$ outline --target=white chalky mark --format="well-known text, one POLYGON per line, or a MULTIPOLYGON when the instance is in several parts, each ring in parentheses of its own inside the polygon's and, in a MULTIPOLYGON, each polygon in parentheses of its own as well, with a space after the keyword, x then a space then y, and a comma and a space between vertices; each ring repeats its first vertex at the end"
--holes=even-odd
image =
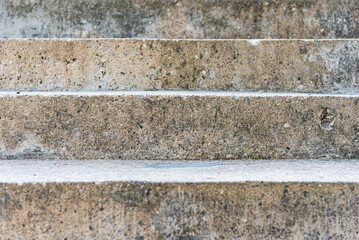
POLYGON ((254 46, 256 46, 263 40, 255 39, 250 39, 248 40, 247 41, 247 42, 254 46))

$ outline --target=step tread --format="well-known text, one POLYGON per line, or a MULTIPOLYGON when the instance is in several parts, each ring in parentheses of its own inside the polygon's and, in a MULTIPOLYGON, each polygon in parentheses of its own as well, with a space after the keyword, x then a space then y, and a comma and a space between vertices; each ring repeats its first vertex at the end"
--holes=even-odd
POLYGON ((0 183, 19 183, 76 182, 107 182, 111 181, 120 182, 130 181, 151 182, 171 182, 175 183, 188 182, 266 182, 359 182, 359 160, 312 160, 304 159, 300 160, 230 160, 180 161, 176 160, 172 161, 134 160, 72 160, 68 161, 48 160, 4 160, 0 161, 0 183))
POLYGON ((13 94, 0 97, 0 124, 2 136, 0 140, 0 159, 119 159, 156 160, 176 159, 181 160, 234 159, 354 159, 359 157, 358 125, 359 95, 318 95, 302 94, 282 95, 253 93, 252 95, 235 93, 226 93, 222 96, 217 96, 215 91, 206 96, 182 95, 176 96, 174 92, 168 92, 166 96, 159 92, 143 92, 139 95, 127 95, 69 95, 50 95, 18 96, 13 94), (160 94, 155 96, 146 94, 160 94))
POLYGON ((330 93, 346 93, 359 92, 359 85, 357 79, 357 53, 359 49, 359 41, 354 39, 346 40, 195 40, 90 39, 51 39, 47 40, 13 39, 4 40, 0 41, 0 91, 106 91, 129 90, 199 90, 295 92, 330 93))

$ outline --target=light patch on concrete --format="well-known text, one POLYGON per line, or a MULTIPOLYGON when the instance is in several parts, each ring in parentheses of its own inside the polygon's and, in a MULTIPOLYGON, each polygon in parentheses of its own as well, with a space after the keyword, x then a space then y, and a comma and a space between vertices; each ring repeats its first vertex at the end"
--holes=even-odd
POLYGON ((148 160, 144 161, 118 160, 71 161, 27 160, 4 160, 0 162, 0 183, 24 183, 28 182, 32 183, 63 182, 101 182, 116 181, 169 182, 263 182, 359 182, 359 160, 247 160, 183 161, 156 161, 148 160))
POLYGON ((253 39, 251 40, 247 40, 247 42, 254 46, 256 46, 262 41, 259 39, 253 39))

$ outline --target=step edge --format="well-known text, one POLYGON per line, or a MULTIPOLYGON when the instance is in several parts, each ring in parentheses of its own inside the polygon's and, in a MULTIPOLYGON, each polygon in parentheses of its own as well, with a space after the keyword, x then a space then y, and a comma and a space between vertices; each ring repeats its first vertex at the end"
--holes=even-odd
POLYGON ((300 183, 316 182, 321 183, 359 183, 359 159, 326 160, 312 159, 290 160, 188 160, 184 161, 128 160, 4 160, 0 161, 0 183, 14 183, 18 184, 33 183, 70 183, 91 182, 95 183, 112 182, 142 182, 173 183, 236 183, 259 182, 287 183, 291 182, 300 183))
POLYGON ((130 90, 128 91, 0 91, 0 97, 32 96, 46 97, 65 96, 81 96, 85 97, 100 96, 138 96, 143 97, 152 96, 175 97, 239 97, 284 97, 337 97, 350 98, 359 97, 359 93, 306 93, 284 92, 262 92, 258 91, 254 92, 230 91, 183 91, 161 90, 156 91, 136 90, 130 90))
POLYGON ((220 41, 227 42, 225 41, 231 42, 229 41, 238 42, 247 42, 253 44, 251 45, 256 45, 261 42, 291 41, 315 42, 338 41, 353 41, 357 42, 359 39, 357 38, 321 38, 323 39, 317 38, 278 38, 276 39, 272 38, 264 39, 266 38, 260 39, 235 39, 231 38, 225 39, 226 38, 217 39, 213 39, 207 38, 203 39, 199 38, 149 38, 106 38, 107 37, 101 38, 58 38, 54 37, 46 38, 29 38, 7 37, 9 38, 0 37, 0 41, 49 41, 109 41, 169 41, 176 42, 181 41, 192 42, 190 41, 197 42, 205 42, 220 41))

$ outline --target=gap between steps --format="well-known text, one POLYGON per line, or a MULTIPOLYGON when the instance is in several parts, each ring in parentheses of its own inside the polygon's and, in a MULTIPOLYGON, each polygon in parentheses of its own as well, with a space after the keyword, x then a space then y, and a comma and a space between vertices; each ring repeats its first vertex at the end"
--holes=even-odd
POLYGON ((336 41, 359 41, 359 39, 355 38, 342 38, 328 39, 330 38, 323 39, 311 38, 313 39, 307 38, 309 39, 303 38, 304 39, 299 38, 287 39, 289 38, 273 39, 234 39, 230 38, 226 39, 222 38, 223 39, 203 39, 195 38, 191 39, 161 38, 14 38, 8 37, 10 38, 0 38, 0 41, 5 40, 29 41, 109 41, 116 40, 133 41, 131 40, 140 41, 193 41, 197 42, 206 41, 246 41, 251 44, 256 45, 260 42, 264 42, 287 41, 296 41, 313 42, 336 41))
POLYGON ((348 98, 359 97, 359 93, 345 93, 341 94, 337 93, 302 93, 280 92, 246 92, 224 91, 174 91, 161 90, 157 91, 43 91, 0 91, 0 97, 23 96, 42 96, 46 97, 57 96, 145 96, 171 96, 175 97, 198 96, 203 96, 244 97, 346 97, 348 98))

